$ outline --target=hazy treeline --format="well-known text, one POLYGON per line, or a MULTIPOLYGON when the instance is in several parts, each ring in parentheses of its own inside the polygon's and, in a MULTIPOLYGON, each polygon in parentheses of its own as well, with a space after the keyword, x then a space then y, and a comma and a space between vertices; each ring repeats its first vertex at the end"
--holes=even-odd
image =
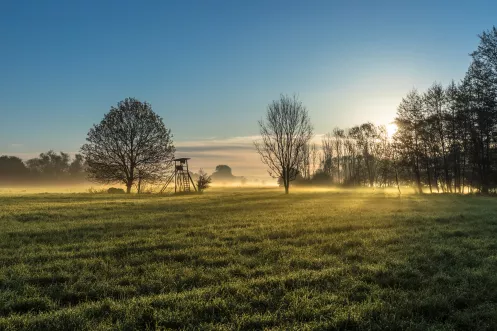
MULTIPOLYGON (((20 157, 4 155, 0 156, 0 184, 14 185, 17 184, 34 184, 38 183, 49 184, 55 184, 59 183, 63 184, 83 182, 88 180, 88 174, 86 170, 86 163, 82 154, 76 154, 71 158, 69 154, 63 152, 57 153, 51 150, 45 153, 42 153, 37 157, 24 161, 20 157)), ((233 176, 231 167, 227 165, 218 165, 211 176, 213 181, 220 184, 238 183, 242 185, 247 182, 246 178, 242 176, 233 176)), ((192 172, 193 179, 198 180, 199 174, 192 172)))
POLYGON ((233 175, 231 167, 227 165, 217 165, 214 172, 210 175, 212 182, 214 183, 223 185, 224 184, 232 184, 237 183, 243 185, 247 183, 247 181, 246 177, 242 176, 237 176, 233 175))
POLYGON ((80 153, 71 158, 69 154, 63 152, 57 153, 51 150, 45 153, 42 153, 37 157, 24 161, 18 157, 14 156, 0 156, 0 183, 5 184, 18 184, 35 183, 39 182, 44 183, 49 182, 53 184, 71 182, 80 182, 86 180, 85 165, 84 159, 80 153))
POLYGON ((373 186, 383 187, 393 185, 397 183, 394 169, 393 146, 385 126, 376 126, 370 122, 344 130, 337 127, 330 133, 323 136, 320 145, 315 143, 308 145, 302 158, 301 164, 298 170, 299 174, 296 180, 296 184, 329 184, 349 186, 373 186))
POLYGON ((385 126, 376 126, 371 123, 367 123, 345 130, 337 128, 323 137, 321 146, 309 145, 300 163, 298 183, 328 183, 348 185, 362 185, 376 187, 397 185, 411 185, 419 191, 442 192, 459 192, 478 191, 484 193, 496 190, 497 184, 497 28, 480 34, 480 43, 477 50, 471 54, 472 62, 464 78, 459 83, 451 82, 447 87, 437 82, 423 92, 414 89, 405 96, 398 107, 395 123, 398 129, 396 133, 390 137, 385 126))

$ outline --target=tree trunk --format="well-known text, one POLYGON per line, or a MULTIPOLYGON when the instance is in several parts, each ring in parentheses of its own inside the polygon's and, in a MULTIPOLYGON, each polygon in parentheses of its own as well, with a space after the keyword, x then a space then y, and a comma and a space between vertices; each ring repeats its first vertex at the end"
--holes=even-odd
POLYGON ((476 166, 472 165, 472 170, 470 180, 470 192, 473 193, 473 188, 474 186, 473 181, 474 177, 475 167, 476 166))
MULTIPOLYGON (((435 165, 434 170, 434 176, 433 181, 435 185, 435 187, 437 191, 438 194, 440 192, 439 181, 439 175, 437 169, 437 168, 435 165)), ((434 163, 436 164, 436 162, 434 163)))
POLYGON ((489 192, 489 188, 487 183, 485 181, 482 186, 481 193, 486 194, 490 193, 489 192))
POLYGON ((283 182, 285 190, 285 194, 288 194, 289 192, 290 173, 290 171, 291 171, 289 166, 286 166, 286 169, 283 170, 283 182))
POLYGON ((462 180, 462 191, 463 195, 465 193, 466 175, 466 145, 464 146, 465 150, 464 154, 462 154, 463 159, 462 162, 462 168, 460 172, 461 172, 462 180))
MULTIPOLYGON (((337 155, 337 179, 339 185, 340 183, 340 157, 338 153, 337 155)), ((338 147, 337 150, 338 152, 338 147)))
POLYGON ((426 146, 426 142, 424 146, 425 154, 425 165, 427 174, 427 178, 429 186, 430 194, 433 193, 432 190, 432 181, 430 168, 429 163, 429 157, 426 146))
POLYGON ((399 183, 398 172, 397 167, 395 167, 395 173, 396 183, 399 194, 400 196, 401 192, 399 183))
POLYGON ((444 169, 445 181, 445 190, 451 193, 452 193, 452 188, 451 179, 449 175, 449 169, 447 160, 445 152, 445 147, 443 141, 442 144, 443 162, 444 169))
POLYGON ((432 191, 432 183, 431 172, 428 164, 427 163, 426 168, 427 174, 430 193, 434 193, 432 191))
POLYGON ((415 172, 416 179, 418 191, 419 194, 421 194, 423 193, 422 189, 421 178, 419 168, 416 167, 415 172))
POLYGON ((133 182, 132 184, 132 180, 128 180, 127 184, 126 185, 126 189, 127 187, 126 193, 129 194, 131 193, 131 189, 133 182))

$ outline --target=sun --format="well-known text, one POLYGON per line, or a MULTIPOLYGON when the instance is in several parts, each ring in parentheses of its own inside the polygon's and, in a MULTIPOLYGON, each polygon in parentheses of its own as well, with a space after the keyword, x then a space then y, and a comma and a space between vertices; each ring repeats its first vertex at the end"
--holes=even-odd
POLYGON ((387 130, 387 134, 389 138, 392 138, 395 133, 397 132, 398 128, 396 124, 392 122, 392 123, 387 124, 386 128, 387 130))

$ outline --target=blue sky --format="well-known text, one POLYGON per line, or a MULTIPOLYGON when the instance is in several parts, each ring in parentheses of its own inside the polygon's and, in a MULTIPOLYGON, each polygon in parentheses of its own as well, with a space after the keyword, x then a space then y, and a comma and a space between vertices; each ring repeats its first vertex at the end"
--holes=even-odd
POLYGON ((258 133, 257 120, 263 116, 267 104, 281 93, 297 93, 308 108, 317 133, 326 133, 336 126, 347 127, 369 120, 378 123, 390 122, 403 95, 413 87, 424 89, 436 81, 445 83, 462 78, 470 61, 468 54, 476 48, 479 34, 496 23, 497 1, 187 1, 40 1, 0 0, 0 154, 32 155, 49 149, 77 152, 92 124, 100 121, 111 105, 129 96, 150 102, 173 132, 178 146, 187 145, 191 154, 212 142, 228 155, 229 146, 221 141, 240 143, 239 137, 251 137, 258 133))

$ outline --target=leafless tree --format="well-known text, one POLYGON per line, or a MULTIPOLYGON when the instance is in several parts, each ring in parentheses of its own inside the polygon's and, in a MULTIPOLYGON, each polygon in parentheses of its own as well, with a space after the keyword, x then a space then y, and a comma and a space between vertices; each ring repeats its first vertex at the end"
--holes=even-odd
POLYGON ((319 153, 316 143, 312 143, 311 146, 311 159, 312 165, 311 174, 311 178, 316 173, 318 161, 319 153))
POLYGON ((334 141, 333 146, 334 146, 337 163, 337 181, 340 185, 341 181, 341 159, 343 156, 343 146, 344 130, 343 130, 339 128, 334 128, 333 133, 334 141))
POLYGON ((323 172, 330 176, 330 178, 333 178, 333 143, 334 139, 331 133, 327 133, 322 137, 322 141, 321 145, 322 149, 322 160, 321 160, 323 172))
POLYGON ((141 102, 133 98, 128 98, 120 102, 107 113, 101 123, 93 126, 88 133, 86 144, 82 146, 81 151, 87 162, 87 171, 89 178, 98 182, 109 183, 121 183, 125 184, 129 193, 134 182, 138 180, 140 184, 144 181, 151 183, 163 177, 170 167, 175 151, 170 130, 166 128, 160 116, 153 112, 151 105, 145 102, 141 102))
POLYGON ((306 108, 296 96, 290 97, 286 95, 281 95, 279 100, 274 101, 268 105, 266 119, 259 121, 261 140, 254 142, 255 148, 260 155, 262 162, 268 166, 270 175, 275 178, 281 178, 285 189, 285 193, 288 194, 290 182, 295 179, 298 174, 297 170, 304 154, 304 150, 311 139, 313 135, 313 128, 306 108))
POLYGON ((304 146, 300 164, 298 168, 298 171, 304 180, 310 180, 311 172, 310 168, 311 166, 311 149, 310 144, 304 146))

